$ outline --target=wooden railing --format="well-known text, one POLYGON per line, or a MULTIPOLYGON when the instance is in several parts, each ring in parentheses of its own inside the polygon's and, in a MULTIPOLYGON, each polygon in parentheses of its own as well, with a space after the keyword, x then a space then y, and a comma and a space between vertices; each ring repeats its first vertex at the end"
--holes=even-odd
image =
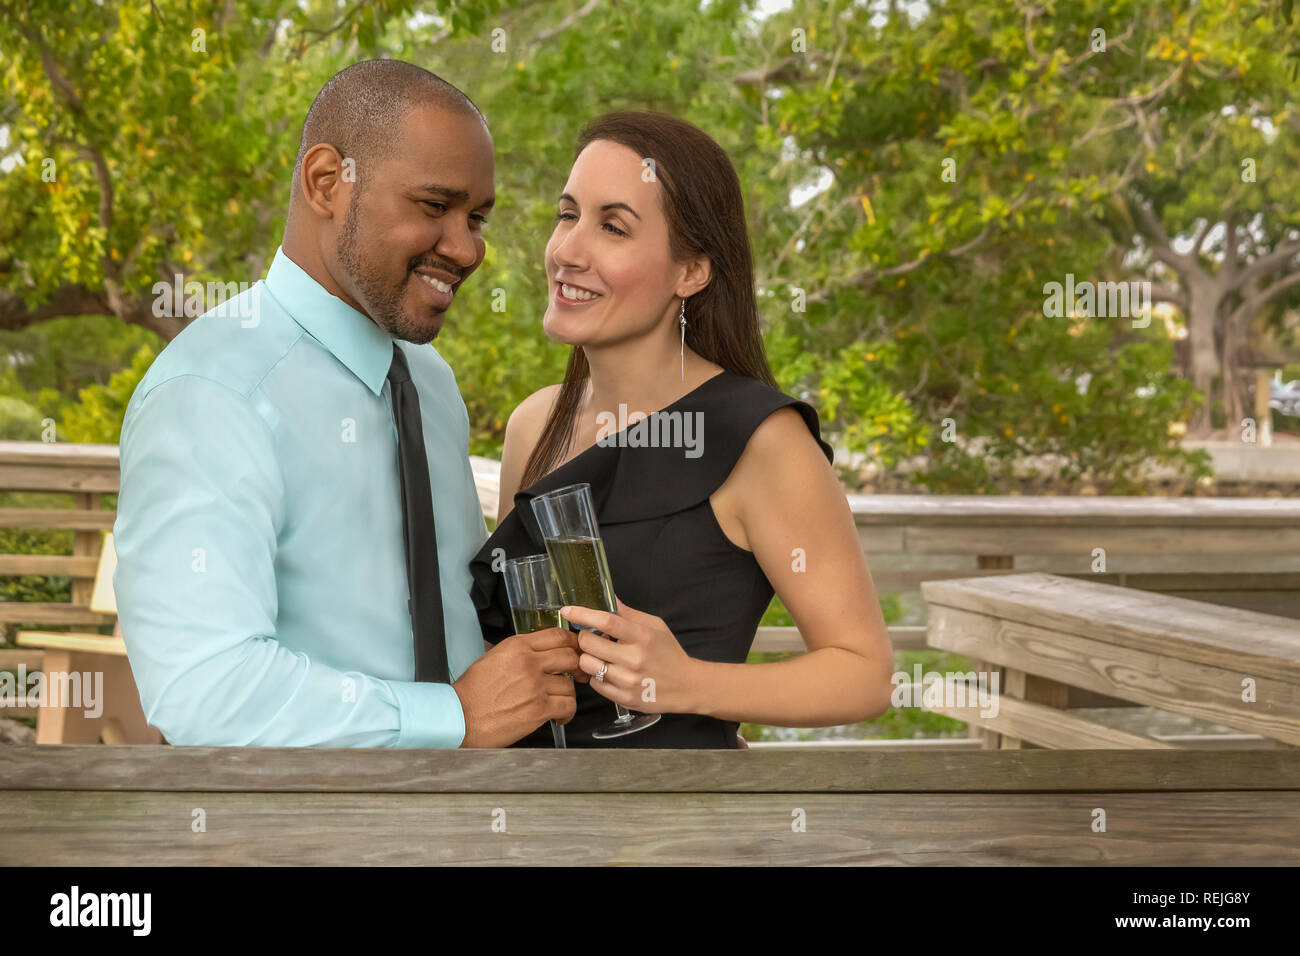
POLYGON ((142 747, 0 747, 0 865, 120 866, 126 847, 131 865, 573 864, 852 864, 987 865, 1060 864, 1151 866, 1300 865, 1300 752, 1047 751, 834 753, 600 750, 409 751, 369 749, 142 747), (195 828, 200 808, 208 825, 195 828))
MULTIPOLYGON (((1300 617, 1300 502, 1277 499, 1163 499, 1159 498, 869 495, 847 495, 878 593, 916 591, 923 582, 1042 571, 1291 617, 1300 617)), ((72 530, 74 541, 70 555, 0 555, 0 574, 65 574, 72 577, 71 600, 64 604, 0 603, 0 624, 103 625, 108 619, 88 609, 102 531, 112 528, 114 513, 102 507, 101 495, 118 491, 117 446, 0 442, 0 491, 53 491, 68 496, 70 508, 0 508, 0 526, 72 530)), ((495 515, 499 462, 473 457, 472 462, 484 515, 495 515)), ((762 627, 758 632, 753 651, 802 651, 805 647, 796 629, 762 627)), ((889 635, 897 651, 928 648, 926 626, 891 626, 889 635)), ((39 667, 39 652, 0 648, 0 668, 39 667)), ((1075 700, 1109 704, 1114 698, 1074 689, 1075 700)), ((1241 735, 1242 745, 1258 745, 1258 735, 1241 735)), ((820 742, 817 747, 852 746, 852 742, 820 742)))
POLYGON ((1010 749, 1033 746, 1061 749, 1166 749, 1179 744, 1107 725, 1079 714, 1080 707, 1138 705, 1209 722, 1252 736, 1252 745, 1290 748, 1300 744, 1300 620, 1040 573, 1026 573, 999 577, 927 582, 923 588, 930 609, 929 644, 973 659, 972 674, 995 693, 975 703, 976 680, 952 681, 927 710, 963 720, 985 747, 1010 749))

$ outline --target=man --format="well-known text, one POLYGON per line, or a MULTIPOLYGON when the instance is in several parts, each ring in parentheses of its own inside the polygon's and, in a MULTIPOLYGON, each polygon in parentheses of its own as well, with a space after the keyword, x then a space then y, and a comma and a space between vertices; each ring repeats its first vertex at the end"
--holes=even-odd
POLYGON ((484 259, 482 224, 493 203, 493 145, 482 116, 465 95, 433 74, 401 61, 369 61, 342 70, 319 92, 304 123, 283 242, 263 282, 192 323, 159 356, 131 398, 123 427, 114 584, 124 639, 146 716, 173 744, 464 747, 504 747, 551 719, 566 721, 575 713, 574 687, 564 672, 579 669, 575 635, 559 629, 514 636, 486 652, 470 593, 468 562, 488 537, 467 455, 468 417, 451 369, 431 345, 460 286, 484 259))

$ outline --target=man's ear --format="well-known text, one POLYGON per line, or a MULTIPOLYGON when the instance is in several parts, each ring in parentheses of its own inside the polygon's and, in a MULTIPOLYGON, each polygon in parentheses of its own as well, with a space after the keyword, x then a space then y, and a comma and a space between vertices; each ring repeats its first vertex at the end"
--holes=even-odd
POLYGON ((677 288, 677 297, 688 298, 705 288, 711 280, 712 273, 710 260, 705 256, 699 256, 686 264, 682 277, 679 281, 677 288))
POLYGON ((338 151, 330 144, 321 143, 309 149, 303 156, 300 180, 301 197, 317 216, 331 220, 339 213, 346 210, 350 201, 353 184, 343 178, 344 162, 338 151))

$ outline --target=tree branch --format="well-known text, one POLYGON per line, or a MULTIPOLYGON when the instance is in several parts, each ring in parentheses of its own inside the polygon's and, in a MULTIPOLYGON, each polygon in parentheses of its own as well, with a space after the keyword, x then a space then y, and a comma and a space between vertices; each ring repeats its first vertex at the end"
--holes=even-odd
POLYGON ((1237 288, 1250 285, 1259 278, 1274 272, 1281 271, 1291 259, 1300 253, 1300 238, 1280 242, 1270 253, 1257 258, 1237 273, 1237 288))
POLYGON ((1251 318, 1269 301, 1290 287, 1300 284, 1300 270, 1288 275, 1269 286, 1247 297, 1243 301, 1228 318, 1226 328, 1235 329, 1243 326, 1251 318))
POLYGON ((542 30, 532 38, 530 45, 536 45, 547 41, 568 29, 598 8, 600 0, 589 0, 582 7, 572 12, 553 27, 542 30))

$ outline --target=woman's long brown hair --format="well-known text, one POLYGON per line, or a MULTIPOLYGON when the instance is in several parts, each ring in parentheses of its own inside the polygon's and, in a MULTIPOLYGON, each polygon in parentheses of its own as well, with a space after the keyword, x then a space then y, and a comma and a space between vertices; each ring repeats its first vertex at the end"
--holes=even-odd
MULTIPOLYGON (((710 260, 712 273, 709 283, 686 302, 686 342, 697 354, 734 373, 753 378, 777 388, 764 352, 754 291, 752 258, 739 179, 725 151, 702 130, 678 118, 655 112, 625 111, 606 114, 585 125, 579 136, 574 159, 593 141, 610 141, 626 146, 639 156, 653 160, 654 176, 660 186, 661 206, 668 223, 671 257, 680 263, 704 254, 710 260)), ((570 353, 562 385, 537 443, 525 465, 520 487, 528 488, 558 464, 570 442, 578 408, 589 372, 584 351, 577 345, 570 353)))

